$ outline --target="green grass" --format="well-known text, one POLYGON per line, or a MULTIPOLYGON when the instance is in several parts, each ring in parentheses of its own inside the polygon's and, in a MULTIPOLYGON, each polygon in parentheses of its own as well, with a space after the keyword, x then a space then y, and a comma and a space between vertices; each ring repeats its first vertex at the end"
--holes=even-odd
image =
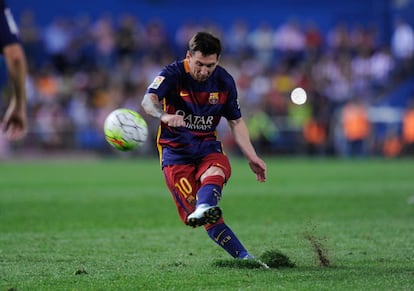
POLYGON ((295 264, 294 268, 266 269, 246 268, 217 263, 229 260, 229 256, 211 241, 202 229, 192 229, 181 224, 158 166, 158 161, 138 158, 132 160, 4 162, 0 165, 0 290, 261 290, 414 290, 414 204, 409 202, 414 196, 414 160, 344 160, 268 159, 268 181, 263 184, 256 182, 245 161, 232 158, 233 176, 224 191, 221 203, 226 221, 250 251, 258 256, 270 250, 277 249, 287 255, 295 264), (320 244, 330 263, 328 267, 322 267, 308 237, 320 244))

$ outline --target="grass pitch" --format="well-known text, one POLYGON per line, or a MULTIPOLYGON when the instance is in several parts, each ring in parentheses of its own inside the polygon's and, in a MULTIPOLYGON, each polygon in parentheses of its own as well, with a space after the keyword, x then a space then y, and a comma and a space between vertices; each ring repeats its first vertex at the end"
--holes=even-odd
POLYGON ((180 222, 156 161, 137 158, 131 160, 4 162, 0 165, 0 290, 245 290, 414 290, 414 160, 325 160, 268 158, 268 181, 263 184, 256 182, 245 161, 232 158, 233 176, 224 190, 221 204, 226 221, 252 253, 264 260, 273 261, 275 265, 269 269, 234 264, 227 254, 211 241, 203 230, 186 227, 180 222), (278 268, 280 262, 292 263, 278 268))

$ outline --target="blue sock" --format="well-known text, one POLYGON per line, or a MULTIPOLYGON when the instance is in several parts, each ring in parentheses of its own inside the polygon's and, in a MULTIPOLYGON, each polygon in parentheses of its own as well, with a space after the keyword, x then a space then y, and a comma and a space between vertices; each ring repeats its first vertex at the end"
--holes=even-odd
POLYGON ((236 236, 230 228, 224 223, 215 225, 207 230, 207 232, 211 239, 230 254, 233 258, 242 258, 249 253, 247 251, 236 236))
POLYGON ((207 204, 211 206, 216 206, 221 197, 221 187, 217 185, 213 184, 205 184, 207 185, 202 185, 197 193, 197 205, 203 204, 207 204))

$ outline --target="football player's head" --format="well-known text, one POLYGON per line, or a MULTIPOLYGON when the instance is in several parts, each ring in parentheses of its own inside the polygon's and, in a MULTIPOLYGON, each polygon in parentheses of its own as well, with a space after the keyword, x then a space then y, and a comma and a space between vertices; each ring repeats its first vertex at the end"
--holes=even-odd
POLYGON ((207 32, 198 32, 190 39, 189 43, 189 47, 186 56, 188 63, 191 76, 196 80, 200 82, 206 81, 218 64, 221 53, 222 48, 220 40, 212 34, 207 32))

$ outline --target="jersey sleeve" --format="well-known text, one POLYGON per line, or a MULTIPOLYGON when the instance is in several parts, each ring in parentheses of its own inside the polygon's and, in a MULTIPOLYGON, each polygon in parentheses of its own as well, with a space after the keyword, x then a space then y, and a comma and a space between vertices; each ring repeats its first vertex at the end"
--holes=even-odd
POLYGON ((161 100, 169 95, 168 93, 175 88, 177 83, 178 77, 178 73, 179 73, 173 66, 169 65, 170 66, 167 66, 163 69, 161 71, 154 79, 147 89, 147 93, 152 93, 157 95, 159 100, 161 100))
POLYGON ((11 11, 5 4, 4 1, 0 1, 0 37, 0 48, 2 49, 7 45, 15 43, 20 43, 20 40, 18 34, 18 28, 11 11))
POLYGON ((234 120, 239 119, 242 115, 241 116, 241 111, 239 103, 237 90, 234 79, 233 79, 229 74, 227 79, 226 77, 226 85, 228 89, 228 99, 225 106, 223 116, 228 120, 234 120))

